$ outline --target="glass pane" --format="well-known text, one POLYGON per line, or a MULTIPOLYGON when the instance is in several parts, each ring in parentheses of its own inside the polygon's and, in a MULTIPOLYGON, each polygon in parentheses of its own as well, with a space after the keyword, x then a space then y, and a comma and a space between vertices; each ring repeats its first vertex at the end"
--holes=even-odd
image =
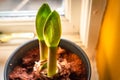
MULTIPOLYGON (((23 12, 27 12, 25 11, 32 12, 30 11, 35 12, 40 8, 38 7, 42 6, 40 5, 46 2, 47 3, 48 3, 53 10, 57 10, 60 14, 60 15, 64 15, 64 0, 0 0, 0 13, 7 12, 7 13, 12 11, 13 12, 18 11, 23 12)), ((2 15, 1 13, 0 17, 2 15)))

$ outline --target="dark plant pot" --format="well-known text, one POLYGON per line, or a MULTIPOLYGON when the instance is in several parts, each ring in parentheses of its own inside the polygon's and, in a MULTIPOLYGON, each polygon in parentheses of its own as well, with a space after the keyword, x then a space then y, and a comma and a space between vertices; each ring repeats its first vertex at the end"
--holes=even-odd
MULTIPOLYGON (((9 58, 6 63, 4 70, 4 80, 9 80, 8 77, 9 74, 13 69, 16 65, 20 63, 22 58, 25 54, 24 52, 25 52, 35 47, 38 47, 39 46, 38 41, 37 39, 33 40, 32 40, 24 44, 14 51, 13 53, 9 58), (12 63, 12 67, 11 65, 12 63)), ((91 67, 90 62, 87 56, 83 50, 78 46, 72 42, 69 41, 64 39, 61 39, 60 42, 59 46, 72 52, 77 54, 82 60, 85 64, 85 66, 87 70, 87 80, 90 80, 91 76, 91 67)))

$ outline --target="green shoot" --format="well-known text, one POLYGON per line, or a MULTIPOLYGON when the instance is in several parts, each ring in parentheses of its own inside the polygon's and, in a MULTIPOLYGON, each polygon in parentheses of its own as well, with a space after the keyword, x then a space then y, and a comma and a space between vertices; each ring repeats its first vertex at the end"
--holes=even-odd
POLYGON ((40 8, 38 11, 37 15, 36 16, 36 30, 39 42, 40 52, 40 60, 46 60, 48 55, 48 51, 47 53, 48 49, 44 41, 43 34, 44 25, 46 20, 48 16, 51 12, 51 10, 48 4, 46 3, 44 3, 40 8))
POLYGON ((55 11, 53 11, 48 17, 45 23, 44 32, 44 38, 45 42, 48 47, 48 55, 47 70, 47 76, 50 77, 54 76, 57 72, 57 64, 56 53, 58 45, 60 40, 61 34, 61 23, 59 14, 55 11))

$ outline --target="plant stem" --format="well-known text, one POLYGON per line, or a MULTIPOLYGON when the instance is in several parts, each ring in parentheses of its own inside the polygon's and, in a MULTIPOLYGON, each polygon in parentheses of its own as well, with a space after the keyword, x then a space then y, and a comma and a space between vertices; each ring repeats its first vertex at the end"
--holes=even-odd
POLYGON ((47 60, 48 54, 48 48, 45 43, 43 39, 42 41, 39 41, 40 54, 40 61, 47 60))
POLYGON ((53 77, 57 72, 57 58, 56 60, 57 47, 49 47, 48 50, 48 57, 47 70, 48 68, 47 73, 48 78, 49 77, 53 77))

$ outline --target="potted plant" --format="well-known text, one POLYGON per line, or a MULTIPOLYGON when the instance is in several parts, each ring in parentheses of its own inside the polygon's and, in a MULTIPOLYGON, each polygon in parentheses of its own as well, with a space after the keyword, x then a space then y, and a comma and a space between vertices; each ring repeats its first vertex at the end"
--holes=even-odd
POLYGON ((64 39, 60 39, 61 33, 61 26, 60 17, 58 13, 55 10, 53 11, 52 12, 48 4, 44 3, 40 8, 38 11, 36 18, 36 30, 38 38, 39 39, 35 39, 26 43, 21 46, 11 55, 6 63, 4 71, 4 80, 90 80, 91 74, 91 68, 89 60, 84 51, 78 46, 72 42, 64 39))

